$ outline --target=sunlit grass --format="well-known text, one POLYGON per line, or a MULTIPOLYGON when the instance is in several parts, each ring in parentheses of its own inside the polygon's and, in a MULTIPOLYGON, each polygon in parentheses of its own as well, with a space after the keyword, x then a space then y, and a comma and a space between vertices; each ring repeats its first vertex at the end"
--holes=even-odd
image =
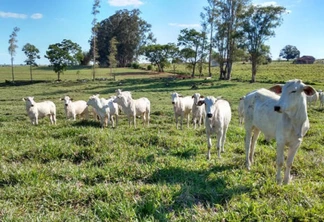
MULTIPOLYGON (((117 82, 109 75, 110 69, 97 69, 97 78, 108 78, 92 82, 91 67, 66 71, 61 77, 63 82, 56 82, 57 75, 49 68, 38 67, 34 71, 34 79, 40 81, 29 85, 29 67, 15 67, 16 80, 26 83, 13 85, 4 82, 11 79, 11 69, 7 67, 0 67, 1 108, 0 116, 0 221, 179 221, 285 221, 322 221, 324 206, 324 147, 324 110, 316 106, 308 109, 311 127, 297 153, 292 170, 293 180, 291 184, 286 186, 277 186, 275 180, 275 167, 276 145, 275 140, 267 144, 261 134, 255 154, 255 161, 250 172, 245 169, 244 130, 238 123, 237 107, 239 98, 246 93, 261 87, 269 88, 272 84, 294 78, 301 78, 317 89, 324 89, 324 66, 317 64, 313 66, 294 65, 286 63, 274 64, 261 66, 257 75, 257 83, 249 84, 250 74, 249 65, 235 64, 232 81, 218 81, 216 75, 211 81, 200 78, 184 80, 174 80, 167 77, 171 74, 158 74, 141 70, 131 74, 134 69, 117 69, 117 82), (170 93, 175 91, 188 96, 197 91, 204 95, 222 96, 230 102, 233 115, 228 132, 225 152, 221 159, 217 158, 216 148, 212 149, 211 161, 206 160, 207 145, 205 132, 203 128, 195 130, 186 128, 182 131, 175 128, 170 93), (117 88, 132 91, 134 98, 146 97, 152 102, 151 127, 143 127, 139 118, 137 129, 129 128, 125 115, 120 115, 118 127, 101 129, 98 122, 93 119, 85 120, 69 121, 65 119, 63 103, 58 99, 67 94, 76 99, 87 100, 91 94, 99 93, 104 97, 112 96, 117 88), (32 126, 26 114, 25 105, 21 99, 26 96, 34 96, 36 101, 50 99, 56 104, 58 113, 57 125, 51 126, 47 118, 41 119, 38 126, 32 126), (88 79, 89 81, 77 81, 77 79, 88 79), (194 84, 198 89, 191 89, 194 84), (79 76, 75 73, 80 70, 79 76)), ((217 144, 214 137, 213 148, 217 144)))

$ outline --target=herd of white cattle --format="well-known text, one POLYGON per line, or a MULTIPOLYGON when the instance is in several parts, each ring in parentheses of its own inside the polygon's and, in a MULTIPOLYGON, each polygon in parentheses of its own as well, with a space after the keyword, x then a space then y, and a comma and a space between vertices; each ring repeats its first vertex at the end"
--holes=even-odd
MULTIPOLYGON (((239 123, 244 124, 245 132, 245 141, 246 163, 247 168, 250 169, 253 159, 256 142, 261 131, 267 140, 275 139, 277 144, 277 159, 276 157, 277 170, 276 179, 278 184, 288 184, 291 179, 290 171, 292 166, 295 155, 304 137, 310 126, 307 111, 307 105, 311 106, 319 100, 322 108, 324 103, 324 94, 321 90, 317 91, 312 87, 303 83, 301 80, 296 79, 288 81, 282 85, 275 85, 269 89, 259 89, 249 93, 239 99, 238 109, 239 123), (289 147, 285 172, 283 181, 281 177, 281 169, 284 164, 284 150, 285 146, 289 147)), ((226 135, 232 116, 230 103, 221 97, 205 96, 195 93, 191 96, 182 96, 175 92, 170 95, 174 110, 176 126, 178 129, 178 119, 180 116, 180 128, 183 129, 183 122, 184 116, 187 120, 187 127, 189 127, 190 117, 192 113, 192 120, 195 128, 204 124, 206 132, 208 150, 207 159, 210 159, 210 150, 212 146, 211 139, 212 134, 216 134, 217 141, 218 157, 224 150, 226 135)), ((60 99, 64 102, 66 118, 75 120, 78 115, 82 116, 87 120, 89 116, 88 106, 93 107, 94 116, 99 120, 102 127, 106 127, 110 121, 114 128, 117 124, 120 108, 128 118, 129 126, 133 125, 136 129, 136 117, 141 116, 143 121, 143 125, 149 126, 151 107, 150 101, 145 97, 133 100, 131 92, 118 89, 115 95, 110 97, 109 99, 101 98, 97 95, 90 96, 87 102, 82 100, 74 101, 68 96, 60 99)), ((27 97, 22 99, 26 102, 26 110, 32 124, 37 125, 39 119, 48 115, 52 124, 56 124, 56 105, 51 101, 35 102, 33 97, 27 97)))

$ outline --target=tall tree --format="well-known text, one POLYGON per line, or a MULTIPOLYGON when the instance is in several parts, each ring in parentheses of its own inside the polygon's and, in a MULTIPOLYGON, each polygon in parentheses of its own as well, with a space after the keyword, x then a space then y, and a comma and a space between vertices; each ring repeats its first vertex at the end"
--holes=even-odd
POLYGON ((18 48, 18 47, 16 43, 18 42, 17 37, 17 33, 20 29, 17 27, 15 27, 11 35, 10 34, 9 45, 8 50, 11 57, 12 76, 12 82, 14 82, 14 70, 13 65, 14 57, 16 53, 16 48, 18 48))
POLYGON ((45 58, 49 59, 50 62, 53 67, 54 72, 57 73, 58 77, 58 81, 60 81, 60 74, 64 73, 64 72, 68 66, 76 65, 80 64, 80 62, 83 58, 83 56, 81 48, 78 44, 73 42, 69 40, 64 39, 61 43, 58 43, 49 45, 48 50, 46 53, 45 58))
POLYGON ((238 42, 240 41, 238 33, 242 24, 242 16, 250 0, 216 0, 212 1, 214 5, 215 25, 216 32, 215 39, 215 45, 219 54, 220 74, 220 79, 224 79, 231 80, 232 66, 238 47, 238 42))
MULTIPOLYGON (((101 66, 107 65, 107 57, 109 54, 109 42, 114 36, 118 42, 117 51, 118 49, 117 58, 119 66, 124 67, 127 65, 132 63, 136 59, 139 54, 141 47, 155 41, 154 37, 150 30, 151 30, 151 25, 149 24, 140 17, 140 10, 136 9, 130 11, 125 9, 118 11, 113 15, 106 19, 102 21, 98 24, 97 42, 98 54, 99 55, 98 60, 101 66)), ((93 48, 93 43, 90 47, 93 48)))
POLYGON ((204 32, 199 32, 194 29, 184 29, 180 31, 180 34, 178 38, 178 46, 183 46, 183 48, 181 51, 183 56, 186 60, 186 61, 190 63, 192 67, 192 77, 196 76, 195 75, 195 71, 197 63, 200 57, 200 53, 202 53, 201 48, 206 41, 206 36, 204 32))
POLYGON ((37 48, 33 45, 29 43, 28 43, 24 45, 22 50, 25 54, 27 58, 25 61, 26 65, 29 65, 30 67, 30 73, 31 83, 33 80, 32 71, 32 67, 37 65, 35 60, 38 59, 40 59, 39 50, 38 48, 37 48))
MULTIPOLYGON (((118 42, 116 38, 117 37, 114 37, 110 40, 109 45, 109 50, 108 63, 110 68, 111 74, 113 74, 112 69, 117 67, 117 52, 118 54, 117 47, 118 42)), ((114 80, 116 80, 116 77, 114 73, 113 78, 114 76, 114 80)))
POLYGON ((208 2, 208 6, 204 7, 204 12, 201 13, 202 22, 202 26, 204 26, 206 27, 206 31, 209 32, 209 42, 208 49, 209 47, 208 62, 208 73, 210 77, 212 76, 211 69, 212 55, 214 43, 214 35, 215 17, 216 12, 215 9, 216 1, 214 0, 207 0, 208 2))
POLYGON ((264 43, 271 37, 275 35, 274 29, 279 26, 282 22, 282 15, 285 11, 285 8, 280 6, 268 6, 264 7, 256 5, 251 5, 246 12, 244 17, 243 30, 244 35, 245 39, 244 44, 250 54, 252 66, 252 75, 251 82, 255 82, 256 78, 257 69, 258 61, 265 53, 266 48, 264 43))
POLYGON ((97 57, 97 47, 96 43, 98 27, 97 26, 97 20, 96 16, 99 12, 100 4, 100 0, 94 0, 94 3, 92 9, 92 14, 94 17, 92 23, 92 34, 93 46, 92 50, 93 56, 93 75, 92 77, 94 82, 95 78, 95 68, 97 57))
POLYGON ((300 52, 297 48, 296 46, 288 45, 286 45, 280 52, 279 57, 285 58, 288 62, 290 58, 291 59, 299 58, 300 54, 300 52))

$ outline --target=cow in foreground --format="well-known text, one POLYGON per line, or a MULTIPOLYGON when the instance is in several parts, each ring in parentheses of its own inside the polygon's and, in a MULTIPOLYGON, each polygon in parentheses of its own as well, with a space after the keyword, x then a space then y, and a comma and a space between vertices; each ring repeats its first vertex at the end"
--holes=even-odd
POLYGON ((229 102, 219 97, 216 98, 212 96, 208 96, 205 98, 201 98, 197 105, 205 104, 206 118, 205 122, 206 130, 207 142, 208 148, 207 159, 210 159, 210 150, 212 146, 211 138, 212 134, 216 134, 217 140, 218 157, 221 157, 220 152, 224 152, 224 148, 228 127, 231 120, 231 108, 229 102))
POLYGON ((176 127, 178 130, 178 117, 181 116, 180 125, 181 125, 181 129, 183 129, 183 119, 186 115, 187 119, 187 126, 189 129, 189 120, 190 114, 192 110, 193 104, 193 98, 190 96, 183 97, 179 94, 175 92, 171 94, 172 104, 173 104, 175 119, 176 123, 176 127))
POLYGON ((26 108, 27 114, 29 117, 33 125, 38 125, 38 120, 48 115, 51 122, 51 124, 56 124, 56 108, 55 104, 51 101, 36 102, 34 101, 34 97, 27 97, 22 100, 26 102, 26 108))
POLYGON ((194 93, 192 97, 194 101, 193 100, 192 112, 194 127, 194 129, 196 129, 197 121, 199 128, 204 122, 206 117, 205 106, 206 105, 200 105, 199 107, 198 103, 202 97, 199 93, 194 93))
POLYGON ((71 118, 75 121, 77 116, 81 116, 86 119, 88 119, 89 114, 87 102, 83 100, 73 101, 73 99, 68 96, 64 96, 64 98, 59 99, 63 101, 64 101, 64 108, 66 116, 67 119, 71 118))
POLYGON ((316 91, 310 86, 306 85, 299 79, 287 81, 284 85, 276 85, 270 88, 270 90, 264 89, 260 89, 247 94, 244 100, 244 108, 245 128, 246 134, 245 139, 246 161, 247 168, 250 169, 253 159, 256 142, 260 132, 263 132, 266 138, 271 139, 276 139, 277 145, 277 155, 276 160, 277 168, 276 179, 278 184, 282 184, 281 169, 284 164, 284 150, 285 146, 289 147, 286 163, 286 168, 283 181, 284 184, 288 184, 291 179, 290 171, 293 163, 294 157, 304 137, 310 126, 307 114, 307 105, 306 96, 312 96, 316 91))

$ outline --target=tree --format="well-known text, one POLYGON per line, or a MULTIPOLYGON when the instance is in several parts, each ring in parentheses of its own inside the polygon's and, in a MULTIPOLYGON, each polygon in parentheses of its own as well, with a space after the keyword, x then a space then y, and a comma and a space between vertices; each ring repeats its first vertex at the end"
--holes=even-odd
POLYGON ((208 67, 208 73, 210 77, 212 76, 211 69, 212 56, 214 39, 214 35, 215 17, 215 0, 207 0, 208 2, 208 6, 203 8, 204 10, 205 11, 201 13, 202 23, 202 25, 206 27, 206 32, 207 31, 209 31, 209 46, 208 67), (209 26, 209 30, 207 27, 207 26, 209 26))
POLYGON ((38 54, 40 50, 33 45, 29 43, 28 43, 24 45, 22 50, 25 54, 27 57, 27 59, 25 61, 26 65, 29 65, 30 67, 30 74, 31 82, 33 81, 32 74, 32 66, 37 66, 37 65, 35 61, 36 59, 40 59, 40 55, 38 54))
MULTIPOLYGON (((114 37, 110 40, 109 45, 109 51, 108 62, 110 69, 112 75, 112 68, 118 67, 117 66, 117 61, 116 57, 118 52, 117 53, 117 48, 118 40, 117 42, 116 37, 114 37)), ((114 79, 115 81, 116 79, 115 74, 113 75, 114 79)))
POLYGON ((288 62, 289 60, 290 59, 295 59, 300 57, 300 52, 297 48, 296 46, 288 45, 286 45, 280 52, 279 57, 285 58, 288 62))
POLYGON ((205 47, 202 45, 204 45, 206 41, 206 34, 203 32, 199 32, 194 29, 184 29, 180 31, 180 34, 178 38, 178 46, 182 46, 184 47, 181 51, 181 53, 187 62, 189 62, 192 67, 192 77, 196 76, 195 75, 195 71, 197 62, 201 55, 200 54, 205 50, 199 50, 205 47))
POLYGON ((220 79, 224 79, 231 80, 232 70, 232 65, 238 49, 238 44, 240 40, 239 32, 242 25, 242 16, 250 0, 215 0, 212 1, 214 9, 215 30, 216 32, 214 39, 214 43, 219 53, 218 61, 220 69, 220 79))
POLYGON ((252 77, 251 82, 255 82, 256 75, 257 71, 257 66, 259 58, 265 54, 265 41, 271 37, 275 35, 274 29, 281 24, 282 20, 282 15, 285 11, 285 8, 280 6, 269 6, 263 7, 259 6, 251 5, 246 12, 244 16, 243 33, 245 40, 243 43, 244 47, 246 47, 250 55, 252 66, 252 77))
POLYGON ((17 27, 15 27, 11 35, 10 34, 9 45, 8 50, 11 57, 12 76, 12 82, 14 82, 14 70, 13 65, 14 57, 16 53, 16 48, 18 48, 17 44, 16 43, 18 42, 17 37, 17 32, 21 30, 17 27))
POLYGON ((46 52, 45 58, 49 59, 50 62, 53 67, 54 72, 57 73, 58 77, 58 81, 60 81, 60 74, 64 72, 68 66, 76 65, 80 64, 80 62, 83 58, 83 56, 81 48, 78 44, 73 42, 69 40, 64 39, 61 43, 51 44, 46 52))
POLYGON ((91 53, 89 52, 83 51, 82 53, 83 55, 83 59, 81 61, 81 65, 87 66, 90 62, 92 58, 91 57, 91 53))
POLYGON ((158 67, 158 71, 160 72, 164 72, 164 67, 168 65, 169 64, 169 60, 172 56, 175 51, 177 50, 177 46, 175 44, 169 43, 170 44, 161 45, 159 44, 149 45, 142 48, 143 53, 144 57, 145 55, 151 63, 153 65, 158 67))
POLYGON ((93 82, 95 79, 95 67, 97 56, 97 48, 96 43, 98 27, 97 26, 97 20, 96 16, 99 12, 98 8, 100 8, 100 0, 94 0, 94 3, 92 9, 92 14, 94 17, 92 23, 92 35, 93 45, 92 49, 93 55, 93 82))
MULTIPOLYGON (((153 35, 150 31, 151 27, 147 22, 140 18, 140 10, 136 9, 130 11, 125 9, 118 11, 113 15, 106 19, 102 21, 98 24, 97 40, 98 56, 98 60, 101 66, 107 65, 107 57, 109 54, 109 42, 114 36, 118 42, 117 51, 118 51, 117 55, 118 65, 124 67, 132 63, 136 59, 140 52, 141 47, 149 44, 155 41, 153 35)), ((91 47, 93 50, 93 43, 91 47)))

